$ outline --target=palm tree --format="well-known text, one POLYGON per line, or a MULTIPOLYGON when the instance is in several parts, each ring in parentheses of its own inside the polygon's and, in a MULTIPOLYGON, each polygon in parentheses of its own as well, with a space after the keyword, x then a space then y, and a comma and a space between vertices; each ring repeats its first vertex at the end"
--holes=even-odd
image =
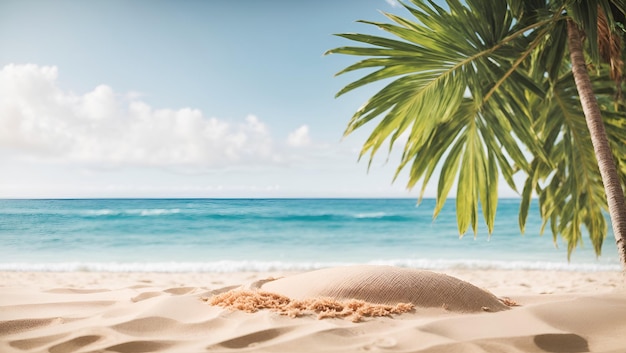
MULTIPOLYGON (((607 198, 609 211, 611 216, 614 233, 622 265, 626 268, 626 205, 623 192, 614 159, 613 159, 598 103, 596 99, 587 69, 582 47, 581 32, 578 25, 572 20, 567 20, 568 36, 568 42, 573 74, 579 94, 587 125, 591 135, 591 139, 597 160, 607 198)), ((583 3, 573 3, 578 6, 583 3)), ((596 10, 595 4, 591 3, 596 10)))
MULTIPOLYGON (((607 230, 603 210, 609 209, 622 263, 626 266, 624 197, 619 181, 626 181, 626 169, 616 169, 611 154, 623 161, 625 137, 620 131, 625 114, 620 103, 608 103, 618 90, 619 85, 611 85, 597 45, 599 18, 604 20, 607 29, 615 29, 612 10, 625 11, 621 1, 582 2, 565 0, 497 1, 447 0, 447 10, 431 1, 411 0, 413 6, 403 5, 415 18, 411 20, 391 14, 385 14, 393 23, 360 22, 376 26, 396 38, 365 34, 339 34, 344 38, 369 45, 340 47, 327 52, 365 57, 337 74, 360 70, 369 70, 366 75, 342 88, 337 97, 366 84, 383 80, 386 85, 357 110, 348 124, 346 135, 377 118, 381 118, 363 146, 360 157, 369 153, 370 163, 378 150, 388 142, 390 151, 400 136, 407 136, 397 174, 409 166, 408 189, 422 181, 420 200, 431 177, 439 170, 438 189, 434 217, 438 215, 456 179, 457 185, 456 205, 459 234, 464 234, 471 224, 475 235, 481 208, 489 233, 493 231, 500 174, 511 188, 518 190, 512 176, 520 169, 529 175, 521 195, 520 226, 523 231, 532 192, 538 193, 544 227, 549 221, 555 238, 559 234, 568 242, 568 256, 582 240, 582 226, 586 227, 598 255, 607 230), (580 27, 587 38, 586 47, 599 75, 591 81, 584 58, 580 27), (604 124, 620 127, 617 132, 604 133, 604 124), (587 116, 590 127, 580 126, 587 116), (569 48, 571 64, 566 55, 569 48), (522 151, 520 143, 528 150, 522 151)), ((619 61, 613 61, 613 68, 619 68, 619 61)))

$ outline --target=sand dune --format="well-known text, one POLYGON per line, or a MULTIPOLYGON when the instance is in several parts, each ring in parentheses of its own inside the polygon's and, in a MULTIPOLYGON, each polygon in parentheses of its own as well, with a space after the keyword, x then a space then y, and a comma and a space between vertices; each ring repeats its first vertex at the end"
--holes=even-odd
MULTIPOLYGON (((281 292, 286 295, 306 297, 324 290, 324 285, 339 280, 347 287, 363 281, 345 268, 300 274, 284 273, 186 274, 112 273, 31 273, 9 272, 0 273, 0 352, 181 352, 444 352, 626 352, 626 291, 622 273, 599 273, 511 271, 446 271, 462 281, 451 279, 451 283, 477 289, 488 296, 509 297, 520 305, 507 310, 492 312, 461 312, 440 307, 419 308, 404 314, 363 319, 359 322, 338 318, 319 320, 315 314, 292 318, 270 310, 261 310, 251 313, 210 305, 201 299, 255 283, 261 290, 281 292), (283 279, 264 282, 267 277, 285 275, 283 279)), ((379 287, 391 284, 386 279, 415 273, 410 270, 394 270, 377 268, 369 272, 379 287)), ((419 304, 418 298, 382 296, 382 302, 406 300, 419 304)), ((364 300, 376 300, 372 286, 366 286, 364 300)), ((341 297, 359 296, 359 291, 337 295, 341 297)), ((437 280, 449 278, 436 275, 437 280)))

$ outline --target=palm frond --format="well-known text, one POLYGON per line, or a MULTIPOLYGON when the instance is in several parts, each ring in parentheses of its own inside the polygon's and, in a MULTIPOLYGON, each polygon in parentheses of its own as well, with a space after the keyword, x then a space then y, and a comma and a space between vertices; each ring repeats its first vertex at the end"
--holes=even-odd
MULTIPOLYGON (((433 216, 437 217, 454 185, 457 185, 456 204, 458 230, 461 236, 471 227, 476 235, 480 209, 490 234, 493 229, 497 207, 498 181, 501 176, 511 188, 517 189, 513 174, 521 170, 528 174, 523 190, 519 219, 520 229, 524 230, 532 196, 538 195, 543 229, 549 225, 556 245, 559 234, 568 243, 568 258, 576 246, 582 243, 584 226, 597 253, 608 230, 604 213, 607 207, 600 175, 567 57, 566 19, 573 19, 585 30, 590 43, 595 43, 599 35, 603 38, 603 26, 598 27, 598 15, 611 10, 608 0, 597 2, 571 0, 555 1, 536 0, 492 2, 473 0, 447 0, 447 10, 433 1, 410 0, 410 4, 403 4, 411 19, 385 13, 391 23, 361 21, 364 25, 375 26, 387 35, 343 34, 339 36, 358 44, 329 50, 327 54, 346 54, 365 58, 341 70, 337 75, 364 69, 368 73, 338 91, 337 96, 376 82, 385 82, 385 86, 364 103, 352 116, 345 131, 345 136, 369 124, 375 124, 360 153, 360 158, 368 154, 370 165, 381 147, 388 143, 390 151, 401 136, 407 137, 394 180, 406 169, 410 169, 407 187, 411 190, 421 181, 420 202, 429 183, 438 172, 436 203, 433 216)), ((603 52, 594 45, 589 45, 589 54, 601 74, 593 83, 604 114, 611 147, 617 159, 622 183, 626 183, 626 117, 623 103, 609 99, 617 90, 610 83, 605 65, 596 60, 603 52)), ((615 23, 611 16, 606 16, 606 28, 615 29, 615 23)), ((621 2, 617 9, 626 8, 621 2)))
POLYGON ((532 123, 525 112, 516 118, 524 108, 524 101, 510 99, 529 90, 544 95, 544 87, 536 85, 534 80, 516 68, 520 63, 509 58, 529 56, 533 49, 527 49, 528 29, 517 24, 505 3, 489 4, 479 1, 468 1, 465 5, 457 0, 448 0, 449 12, 431 2, 412 1, 413 6, 405 5, 414 20, 386 14, 393 23, 360 22, 378 27, 392 38, 357 34, 343 34, 339 35, 364 46, 349 46, 332 49, 327 52, 367 57, 341 71, 337 74, 366 69, 370 72, 339 90, 338 96, 368 84, 385 80, 391 81, 355 112, 348 124, 346 135, 374 121, 378 121, 363 146, 360 156, 369 155, 369 164, 386 141, 393 149, 394 142, 402 135, 408 135, 396 176, 405 168, 411 168, 407 187, 412 188, 422 180, 421 198, 428 182, 436 171, 441 168, 434 217, 438 215, 445 202, 453 184, 457 184, 457 218, 460 235, 470 227, 476 232, 480 208, 490 233, 492 231, 496 212, 498 179, 501 174, 511 187, 515 187, 513 176, 517 168, 528 169, 528 162, 517 141, 523 140, 530 149, 542 156, 541 145, 532 132, 532 123))
MULTIPOLYGON (((555 243, 558 235, 567 243, 568 259, 576 246, 583 243, 582 227, 586 229, 596 254, 600 256, 602 244, 608 232, 608 227, 605 216, 608 207, 598 166, 571 72, 564 70, 546 100, 533 99, 531 103, 536 118, 535 127, 544 141, 544 148, 557 168, 550 167, 537 158, 531 164, 531 170, 525 184, 520 211, 520 227, 524 227, 532 190, 539 195, 540 211, 545 226, 549 221, 555 243)), ((595 91, 601 103, 607 131, 614 150, 613 154, 618 160, 623 161, 622 147, 626 141, 626 135, 620 127, 624 125, 625 113, 614 110, 610 101, 615 89, 607 69, 602 69, 603 74, 594 78, 595 91)), ((621 180, 626 180, 625 168, 620 171, 621 180)))

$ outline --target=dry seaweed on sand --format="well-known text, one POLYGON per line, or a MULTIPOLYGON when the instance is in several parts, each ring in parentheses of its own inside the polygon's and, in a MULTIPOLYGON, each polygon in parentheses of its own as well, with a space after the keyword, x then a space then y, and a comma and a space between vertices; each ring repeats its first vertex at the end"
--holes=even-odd
POLYGON ((501 297, 503 298, 499 298, 500 302, 509 307, 513 307, 521 305, 519 304, 515 301, 512 299, 508 297, 501 297))
POLYGON ((308 314, 317 314, 318 319, 331 318, 349 318, 353 321, 358 322, 364 317, 378 317, 409 312, 414 309, 414 305, 410 303, 399 303, 395 305, 376 304, 354 299, 346 300, 337 300, 330 298, 313 298, 301 300, 293 300, 287 297, 274 293, 258 290, 232 290, 214 296, 210 298, 203 298, 211 305, 218 306, 235 310, 240 310, 251 313, 263 309, 269 309, 290 317, 296 317, 308 314))

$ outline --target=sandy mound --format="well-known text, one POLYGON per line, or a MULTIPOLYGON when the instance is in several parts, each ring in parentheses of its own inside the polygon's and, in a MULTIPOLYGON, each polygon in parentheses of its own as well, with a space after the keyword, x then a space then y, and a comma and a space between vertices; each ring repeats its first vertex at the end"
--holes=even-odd
POLYGON ((259 284, 260 289, 298 300, 323 297, 339 300, 347 300, 354 299, 376 304, 395 305, 399 303, 410 303, 417 307, 430 308, 444 308, 449 311, 460 312, 502 311, 509 308, 492 294, 469 283, 447 275, 428 271, 387 266, 360 265, 325 269, 299 274, 259 284))

